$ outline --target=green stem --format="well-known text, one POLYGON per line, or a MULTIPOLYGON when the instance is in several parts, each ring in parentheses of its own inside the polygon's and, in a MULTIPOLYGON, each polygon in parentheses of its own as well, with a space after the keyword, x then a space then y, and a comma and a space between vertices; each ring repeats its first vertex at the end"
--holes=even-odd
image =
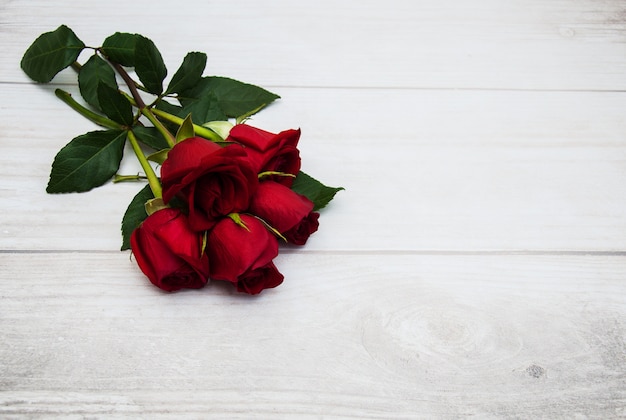
POLYGON ((148 161, 141 148, 136 137, 133 132, 129 130, 128 133, 128 138, 135 154, 137 157, 141 166, 145 173, 149 184, 155 198, 162 198, 162 188, 159 180, 154 171, 152 167, 148 161))
POLYGON ((137 85, 133 79, 131 78, 123 67, 117 63, 110 62, 126 83, 138 108, 142 114, 146 116, 163 136, 171 148, 176 142, 174 135, 155 117, 150 108, 146 106, 137 89, 137 85))
POLYGON ((113 183, 126 182, 130 182, 142 180, 147 179, 147 177, 146 176, 136 175, 118 175, 116 174, 113 179, 113 183))
POLYGON ((150 108, 144 106, 139 108, 142 114, 148 118, 157 129, 163 136, 166 140, 169 146, 172 147, 175 145, 176 141, 175 137, 174 137, 154 114, 150 108))
MULTIPOLYGON (((218 134, 211 130, 207 128, 200 125, 193 124, 194 132, 198 135, 208 139, 215 142, 225 142, 218 134)), ((155 115, 164 119, 165 120, 178 125, 182 125, 184 119, 168 113, 164 111, 157 109, 153 109, 152 111, 155 115)))
POLYGON ((129 102, 133 106, 138 108, 138 106, 136 102, 133 97, 123 90, 122 89, 118 89, 118 92, 122 94, 129 102))
POLYGON ((86 108, 74 100, 71 95, 67 92, 60 89, 55 89, 55 95, 77 112, 93 122, 105 128, 121 130, 125 128, 123 126, 86 108))
POLYGON ((76 71, 76 73, 79 73, 82 67, 82 66, 79 62, 75 61, 71 64, 72 69, 76 71))
MULTIPOLYGON (((201 136, 217 143, 221 143, 224 142, 224 139, 212 130, 206 127, 197 124, 193 124, 194 130, 195 133, 201 136)), ((150 109, 154 115, 179 126, 183 123, 184 119, 161 110, 154 108, 150 109)), ((138 105, 132 96, 128 95, 125 91, 119 90, 133 106, 138 107, 138 105)))

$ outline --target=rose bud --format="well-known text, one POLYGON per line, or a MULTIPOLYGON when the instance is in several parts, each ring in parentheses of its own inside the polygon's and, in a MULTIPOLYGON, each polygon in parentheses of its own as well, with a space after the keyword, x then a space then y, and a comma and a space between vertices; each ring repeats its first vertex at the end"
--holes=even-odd
MULTIPOLYGON (((229 136, 226 140, 236 142, 244 146, 253 168, 258 173, 272 171, 295 175, 300 171, 301 161, 297 146, 301 133, 299 129, 295 130, 291 129, 275 134, 244 124, 237 124, 231 130, 229 136)), ((291 187, 294 178, 285 176, 275 176, 270 179, 291 187)))
POLYGON ((242 211, 248 207, 250 197, 256 190, 258 183, 257 173, 251 167, 243 147, 238 145, 220 146, 203 138, 195 137, 178 142, 170 151, 161 168, 161 177, 163 188, 163 199, 167 204, 175 195, 187 203, 189 210, 189 220, 192 228, 197 231, 210 229, 218 219, 230 213, 242 211))
POLYGON ((207 283, 209 275, 209 262, 206 254, 202 254, 202 235, 191 230, 186 216, 177 209, 164 208, 147 217, 143 223, 133 231, 130 240, 132 251, 141 270, 155 286, 170 292, 184 288, 201 288, 207 283))
POLYGON ((319 213, 313 212, 314 203, 306 197, 295 192, 284 185, 271 181, 262 181, 251 201, 248 211, 262 219, 279 232, 289 242, 296 245, 304 245, 311 234, 318 230, 318 223, 319 213))
POLYGON ((239 216, 239 223, 229 217, 222 218, 207 235, 207 252, 211 262, 210 277, 215 280, 225 280, 235 284, 237 291, 253 294, 258 294, 264 289, 276 287, 283 282, 283 276, 276 268, 272 261, 278 254, 278 242, 275 236, 268 231, 264 224, 253 216, 243 214, 239 216))

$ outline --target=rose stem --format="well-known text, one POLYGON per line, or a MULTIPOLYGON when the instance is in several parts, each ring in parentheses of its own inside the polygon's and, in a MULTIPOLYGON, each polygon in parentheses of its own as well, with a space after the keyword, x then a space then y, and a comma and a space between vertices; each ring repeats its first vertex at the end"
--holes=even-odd
MULTIPOLYGON (((207 128, 200 125, 193 124, 194 130, 195 133, 203 137, 215 142, 223 142, 224 140, 218 134, 211 130, 207 128)), ((160 117, 172 123, 179 125, 179 126, 183 123, 184 119, 168 113, 158 109, 153 109, 152 111, 155 115, 160 117)))
POLYGON ((170 147, 173 147, 176 142, 175 138, 159 120, 155 117, 150 108, 148 108, 139 94, 136 84, 123 67, 116 63, 110 62, 127 84, 136 103, 141 113, 149 119, 166 140, 170 147))
MULTIPOLYGON (((219 136, 218 134, 204 126, 193 124, 194 132, 198 135, 202 137, 210 140, 217 143, 223 143, 224 139, 219 136)), ((167 121, 175 124, 179 126, 183 123, 184 119, 159 109, 151 109, 152 112, 155 116, 160 117, 167 121)), ((119 92, 123 94, 126 98, 133 106, 138 107, 136 102, 133 97, 129 95, 124 91, 120 90, 119 92)))
POLYGON ((79 62, 75 61, 71 64, 72 69, 79 73, 82 67, 82 66, 79 62))
POLYGON ((130 130, 127 131, 128 138, 135 154, 137 157, 141 166, 145 173, 149 184, 153 194, 155 198, 162 198, 162 190, 161 185, 152 167, 148 161, 142 150, 134 133, 130 130))
POLYGON ((123 130, 125 128, 123 126, 86 108, 74 100, 71 95, 67 92, 57 88, 55 91, 55 95, 64 102, 77 112, 93 122, 101 126, 106 128, 119 130, 123 130))
POLYGON ((153 169, 144 154, 139 145, 136 137, 131 130, 115 122, 93 112, 79 104, 72 98, 70 94, 60 89, 56 89, 54 94, 79 113, 97 124, 106 128, 120 130, 126 130, 129 140, 136 155, 146 175, 151 189, 156 199, 162 197, 161 186, 159 181, 153 169))
POLYGON ((147 179, 147 177, 146 176, 136 175, 115 175, 113 181, 113 183, 125 182, 130 181, 138 181, 143 179, 147 179))

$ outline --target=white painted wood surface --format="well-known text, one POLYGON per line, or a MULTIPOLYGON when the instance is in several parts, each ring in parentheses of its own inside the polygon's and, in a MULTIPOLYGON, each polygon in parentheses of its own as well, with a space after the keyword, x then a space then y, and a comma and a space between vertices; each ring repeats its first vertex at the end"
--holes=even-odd
POLYGON ((626 5, 620 0, 341 1, 189 1, 184 3, 41 1, 0 1, 0 311, 0 418, 599 418, 626 418, 626 31, 626 5), (201 291, 166 294, 149 285, 127 253, 118 252, 120 217, 138 185, 109 185, 84 195, 45 195, 51 158, 69 139, 94 127, 53 97, 55 86, 76 92, 73 73, 61 73, 49 87, 31 84, 18 66, 22 54, 35 37, 65 22, 92 46, 114 31, 137 31, 155 40, 171 70, 190 49, 209 53, 209 72, 261 84, 283 97, 251 122, 272 131, 301 126, 304 169, 327 183, 347 187, 322 215, 320 229, 303 249, 285 249, 276 262, 287 279, 282 286, 256 297, 241 296, 216 283, 201 291))

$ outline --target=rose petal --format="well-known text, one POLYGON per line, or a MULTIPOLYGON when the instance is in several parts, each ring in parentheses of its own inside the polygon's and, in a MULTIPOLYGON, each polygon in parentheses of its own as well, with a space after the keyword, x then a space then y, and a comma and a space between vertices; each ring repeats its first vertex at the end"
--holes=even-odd
POLYGON ((211 261, 210 272, 211 279, 224 280, 236 283, 239 276, 249 270, 254 270, 264 266, 274 259, 278 254, 278 240, 266 228, 261 222, 254 217, 242 214, 241 218, 246 227, 239 226, 231 218, 225 218, 218 222, 208 234, 207 243, 207 252, 211 261))
POLYGON ((305 219, 313 209, 314 203, 304 196, 296 193, 287 187, 274 181, 264 181, 259 183, 258 188, 250 203, 249 212, 260 217, 280 232, 283 233, 295 227, 305 219))

